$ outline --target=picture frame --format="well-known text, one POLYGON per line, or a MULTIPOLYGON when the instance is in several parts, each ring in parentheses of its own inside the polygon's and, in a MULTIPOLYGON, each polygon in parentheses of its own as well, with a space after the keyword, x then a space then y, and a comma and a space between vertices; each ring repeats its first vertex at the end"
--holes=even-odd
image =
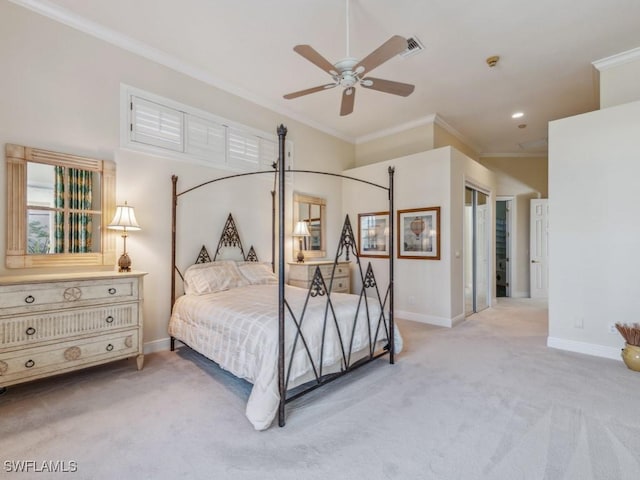
POLYGON ((440 260, 440 207, 427 207, 425 208, 419 208, 400 210, 397 211, 397 228, 398 258, 432 260, 440 260))
POLYGON ((384 212, 362 213, 358 214, 358 252, 360 257, 366 257, 389 258, 389 211, 384 212))

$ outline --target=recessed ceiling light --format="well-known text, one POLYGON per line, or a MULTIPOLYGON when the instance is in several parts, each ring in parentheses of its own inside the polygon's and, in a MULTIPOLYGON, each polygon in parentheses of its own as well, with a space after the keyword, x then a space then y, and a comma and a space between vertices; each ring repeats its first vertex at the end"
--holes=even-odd
POLYGON ((522 112, 517 112, 512 114, 512 118, 515 119, 520 118, 524 116, 524 113, 522 112))

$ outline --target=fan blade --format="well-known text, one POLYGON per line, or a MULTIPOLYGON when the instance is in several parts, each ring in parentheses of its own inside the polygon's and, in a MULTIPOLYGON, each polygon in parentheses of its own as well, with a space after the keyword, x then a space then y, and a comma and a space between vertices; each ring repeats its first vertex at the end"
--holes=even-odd
POLYGON ((332 76, 338 76, 338 73, 333 65, 309 45, 296 45, 293 50, 332 76))
POLYGON ((330 84, 326 84, 321 86, 318 86, 303 90, 294 92, 284 95, 284 99, 293 99, 298 97, 328 89, 333 88, 339 84, 337 83, 330 84))
POLYGON ((344 89, 342 98, 340 114, 342 116, 348 115, 353 112, 355 96, 355 88, 349 87, 344 89))
POLYGON ((415 87, 414 85, 393 81, 370 77, 362 79, 360 83, 362 87, 405 97, 410 95, 414 91, 415 87))
POLYGON ((388 40, 358 63, 354 69, 356 73, 360 74, 371 71, 378 66, 405 50, 408 46, 407 41, 403 36, 395 35, 388 40))

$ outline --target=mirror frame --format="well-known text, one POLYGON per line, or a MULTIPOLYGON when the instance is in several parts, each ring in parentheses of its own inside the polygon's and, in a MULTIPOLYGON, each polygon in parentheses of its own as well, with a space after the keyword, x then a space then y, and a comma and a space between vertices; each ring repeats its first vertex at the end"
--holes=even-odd
MULTIPOLYGON (((320 224, 321 232, 320 236, 321 248, 320 250, 303 250, 304 258, 322 258, 326 257, 326 200, 323 198, 298 193, 294 193, 293 198, 294 203, 293 214, 293 228, 299 220, 299 203, 306 203, 320 206, 320 224)), ((293 253, 294 259, 297 254, 297 243, 295 241, 294 243, 293 253)))
POLYGON ((6 229, 7 241, 5 263, 7 268, 23 268, 115 265, 116 257, 115 251, 117 235, 106 228, 115 210, 115 162, 95 159, 6 143, 5 149, 7 182, 7 196, 6 229), (93 171, 101 173, 101 252, 80 253, 26 254, 27 238, 27 165, 28 161, 93 171))

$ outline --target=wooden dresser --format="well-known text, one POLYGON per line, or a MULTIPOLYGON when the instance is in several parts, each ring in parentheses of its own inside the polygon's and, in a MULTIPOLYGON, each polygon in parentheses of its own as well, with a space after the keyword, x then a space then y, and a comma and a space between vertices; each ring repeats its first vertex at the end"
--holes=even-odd
POLYGON ((11 385, 130 357, 136 357, 138 370, 143 367, 143 320, 142 309, 144 272, 119 273, 110 271, 74 274, 10 276, 0 277, 0 389, 11 385))
MULTIPOLYGON (((293 262, 289 263, 289 271, 288 284, 294 286, 305 288, 309 288, 316 269, 318 266, 328 288, 331 277, 334 261, 306 261, 303 263, 297 263, 293 262)), ((336 266, 331 292, 350 293, 350 262, 344 261, 340 261, 336 266)))

